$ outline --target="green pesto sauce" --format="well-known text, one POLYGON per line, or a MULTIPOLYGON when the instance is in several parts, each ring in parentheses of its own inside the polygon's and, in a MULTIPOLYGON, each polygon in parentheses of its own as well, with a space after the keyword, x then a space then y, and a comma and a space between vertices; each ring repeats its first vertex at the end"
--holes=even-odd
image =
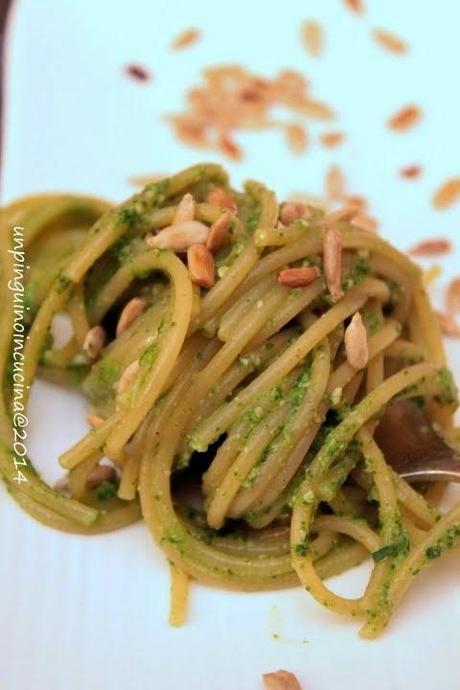
POLYGON ((59 294, 61 294, 66 291, 66 289, 71 285, 71 280, 66 276, 64 274, 62 270, 60 270, 57 275, 55 279, 54 286, 55 291, 59 294))
POLYGON ((427 560, 433 560, 439 558, 442 553, 452 548, 456 543, 460 535, 460 524, 457 524, 447 530, 443 536, 434 544, 426 549, 425 554, 427 560))
POLYGON ((270 395, 273 399, 277 401, 281 399, 282 397, 282 392, 281 387, 277 385, 273 387, 270 391, 270 395))
MULTIPOLYGON (((383 547, 372 554, 374 561, 379 562, 389 558, 393 559, 392 567, 397 568, 401 562, 408 555, 410 548, 410 539, 401 521, 399 510, 395 509, 388 517, 381 526, 381 532, 383 540, 387 543, 383 547)), ((368 471, 372 471, 371 463, 367 462, 368 471)))
POLYGON ((363 257, 358 256, 347 274, 342 281, 342 289, 346 292, 359 283, 369 274, 370 270, 370 265, 368 261, 363 257))
POLYGON ((391 544, 385 546, 376 551, 372 555, 374 562, 380 562, 388 558, 393 558, 398 557, 403 558, 407 555, 410 545, 408 538, 405 534, 397 541, 391 544))
POLYGON ((254 483, 257 477, 259 470, 262 465, 266 460, 269 454, 270 446, 267 446, 258 458, 256 462, 241 484, 245 488, 250 488, 254 483))
POLYGON ((200 536, 201 540, 207 545, 211 545, 214 541, 219 535, 217 531, 209 527, 205 527, 203 531, 200 536))
POLYGON ((391 306, 395 307, 400 303, 401 299, 401 287, 394 281, 386 277, 385 282, 389 289, 390 293, 390 297, 389 302, 391 306))
POLYGON ((261 213, 261 206, 257 203, 247 215, 245 221, 245 226, 251 236, 256 229, 258 225, 260 219, 261 213))
POLYGON ((375 311, 368 309, 363 309, 359 310, 363 319, 366 329, 369 335, 373 335, 379 331, 383 324, 383 320, 381 316, 375 311))
POLYGON ((107 500, 114 497, 117 494, 118 488, 117 484, 107 481, 103 481, 98 487, 96 491, 96 496, 98 500, 103 501, 107 500))
POLYGON ((120 363, 107 355, 94 365, 83 383, 83 390, 93 402, 102 403, 113 398, 114 394, 114 385, 120 377, 122 370, 120 363))
POLYGON ((165 200, 167 191, 170 183, 170 179, 171 178, 167 177, 163 179, 153 183, 147 186, 145 190, 146 194, 150 197, 150 202, 154 205, 158 205, 162 204, 165 200))
POLYGON ((178 532, 177 533, 171 532, 166 532, 161 539, 161 543, 167 543, 178 546, 185 543, 185 538, 183 534, 178 532))
POLYGON ((458 392, 452 373, 447 367, 443 367, 438 372, 436 376, 436 382, 439 386, 439 390, 436 395, 435 398, 438 403, 442 405, 452 405, 458 403, 458 392))
POLYGON ((121 223, 125 225, 129 228, 131 228, 139 224, 142 219, 139 212, 132 207, 127 207, 121 209, 118 214, 117 219, 117 223, 121 223))
POLYGON ((239 239, 231 244, 229 250, 218 254, 216 261, 216 265, 218 276, 223 277, 228 269, 243 251, 247 245, 248 241, 246 237, 240 237, 239 239))
POLYGON ((298 543, 293 546, 291 550, 293 555, 301 557, 305 557, 309 552, 309 548, 308 544, 304 543, 298 543))
POLYGON ((260 406, 250 408, 246 409, 242 417, 247 421, 254 425, 256 425, 264 418, 265 414, 264 409, 260 406))
MULTIPOLYGON (((303 368, 286 397, 285 401, 289 406, 289 412, 285 421, 277 430, 273 441, 261 453, 253 467, 247 475, 242 483, 243 487, 248 488, 253 485, 258 475, 260 469, 267 459, 274 448, 281 443, 287 446, 291 445, 292 441, 291 427, 297 412, 304 399, 306 393, 311 380, 312 356, 310 353, 307 357, 303 368)), ((261 407, 247 409, 243 416, 254 425, 257 426, 265 415, 261 407)), ((278 401, 282 401, 282 389, 278 386, 276 386, 269 391, 269 395, 274 399, 278 401)), ((248 435, 252 432, 252 428, 248 435)))
POLYGON ((105 358, 101 363, 98 372, 98 379, 101 384, 106 385, 112 386, 117 381, 119 377, 121 372, 121 368, 119 363, 109 358, 105 358))
POLYGON ((67 379, 71 385, 80 386, 82 383, 88 371, 87 367, 79 366, 80 365, 69 364, 66 368, 67 379))
POLYGON ((139 361, 140 365, 148 368, 152 366, 156 359, 158 355, 159 347, 159 343, 157 339, 154 342, 147 346, 141 356, 139 361))

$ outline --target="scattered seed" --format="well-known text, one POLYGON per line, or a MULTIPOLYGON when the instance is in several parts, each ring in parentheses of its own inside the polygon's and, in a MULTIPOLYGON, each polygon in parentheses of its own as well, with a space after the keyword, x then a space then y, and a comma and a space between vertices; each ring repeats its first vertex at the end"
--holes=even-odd
POLYGON ((113 482, 116 478, 116 472, 115 468, 109 465, 103 465, 99 464, 92 469, 88 475, 86 483, 87 488, 94 489, 101 485, 104 482, 113 482))
POLYGON ((151 73, 144 67, 138 64, 128 64, 124 69, 125 74, 131 78, 137 81, 142 82, 146 82, 150 81, 151 77, 151 73))
POLYGON ((345 7, 350 10, 356 13, 356 14, 360 14, 364 13, 364 7, 363 0, 343 0, 345 7))
POLYGON ((88 414, 86 418, 87 423, 94 429, 100 427, 105 421, 105 419, 98 415, 94 414, 88 414))
POLYGON ((304 74, 297 70, 290 68, 292 69, 283 69, 280 71, 275 79, 276 90, 282 92, 284 95, 299 96, 304 93, 305 90, 309 88, 309 83, 304 74))
POLYGON ((231 211, 236 212, 237 210, 237 205, 235 199, 227 192, 223 188, 219 187, 213 187, 207 195, 206 199, 208 203, 214 204, 222 207, 227 208, 231 211))
POLYGON ((346 183, 344 174, 341 168, 337 165, 331 165, 326 173, 325 182, 325 192, 327 197, 333 200, 342 200, 345 194, 345 187, 346 183))
POLYGON ((277 279, 280 284, 291 288, 304 287, 310 285, 318 276, 318 269, 315 267, 302 267, 298 268, 290 268, 281 270, 277 275, 277 279))
POLYGON ((340 234, 333 228, 329 228, 325 234, 323 250, 324 254, 323 258, 324 270, 327 285, 330 293, 334 300, 339 299, 342 295, 341 281, 342 275, 342 244, 340 234))
POLYGON ((164 249, 171 249, 177 252, 184 252, 191 246, 195 244, 205 244, 207 240, 210 228, 201 222, 192 220, 181 224, 168 226, 155 235, 149 235, 145 238, 148 246, 164 249))
POLYGON ((280 214, 280 220, 283 225, 289 225, 295 221, 300 219, 304 219, 309 217, 310 213, 307 207, 304 203, 300 202, 287 202, 281 205, 280 214))
POLYGON ((195 44, 199 41, 201 37, 201 32, 197 29, 193 27, 186 29, 174 38, 171 43, 171 49, 178 50, 187 48, 195 44))
POLYGON ((344 198, 344 203, 349 207, 355 208, 363 212, 367 207, 367 200, 363 196, 357 195, 351 195, 344 198))
POLYGON ((367 332, 360 313, 356 311, 345 331, 344 338, 347 361, 353 368, 358 370, 366 367, 369 359, 367 332))
POLYGON ((279 670, 279 671, 263 674, 263 679, 265 687, 265 690, 302 690, 298 680, 295 675, 290 672, 283 670, 279 670))
POLYGON ((446 297, 446 301, 447 307, 449 314, 454 314, 460 311, 460 276, 451 280, 447 288, 446 297))
POLYGON ((302 106, 298 108, 299 112, 307 117, 320 120, 326 121, 334 119, 336 115, 333 109, 327 104, 317 100, 309 99, 304 102, 302 106))
POLYGON ((324 221, 326 224, 330 224, 341 221, 352 221, 358 213, 358 209, 350 206, 341 208, 334 211, 330 212, 324 217, 324 221))
POLYGON ((387 123, 389 128, 398 132, 404 132, 418 124, 422 117, 422 111, 420 107, 416 105, 407 105, 390 117, 387 123))
POLYGON ((344 142, 345 136, 343 132, 335 131, 324 132, 324 133, 320 135, 319 139, 322 145, 327 148, 333 148, 338 146, 344 142))
POLYGON ((231 213, 228 211, 219 216, 215 222, 211 226, 206 243, 207 249, 214 253, 224 245, 228 238, 228 233, 230 226, 232 217, 231 213))
POLYGON ((103 348, 106 340, 106 334, 104 329, 101 325, 96 325, 88 331, 83 343, 83 350, 89 359, 95 359, 99 354, 103 348))
POLYGON ((192 194, 186 193, 182 198, 177 207, 173 218, 172 225, 178 225, 190 221, 194 220, 195 210, 195 203, 192 194))
POLYGON ((145 311, 147 304, 145 300, 139 297, 134 297, 126 304, 121 313, 116 328, 116 338, 126 331, 141 314, 145 311))
POLYGON ((412 164, 401 168, 399 172, 401 176, 407 179, 415 179, 421 176, 422 170, 421 166, 416 164, 412 164))
POLYGON ((117 394, 121 394, 134 380, 138 372, 140 367, 139 360, 135 360, 130 364, 128 365, 121 375, 120 379, 116 382, 115 387, 117 394))
POLYGON ((293 123, 286 125, 285 130, 288 145, 292 152, 299 155, 306 150, 308 143, 308 135, 305 127, 297 123, 293 123))
POLYGON ((377 219, 373 218, 363 211, 359 211, 352 221, 352 225, 356 225, 355 226, 373 233, 377 232, 379 225, 377 219))
POLYGON ((339 386, 335 388, 331 391, 330 398, 331 405, 335 408, 339 406, 342 399, 343 389, 343 388, 339 386))
POLYGON ((309 54, 313 57, 317 57, 324 51, 324 31, 321 25, 316 20, 305 20, 301 26, 301 36, 303 45, 309 54))
MULTIPOLYGON (((271 78, 254 73, 238 65, 225 65, 204 69, 202 83, 189 89, 186 95, 186 105, 183 112, 169 115, 168 119, 178 138, 183 142, 194 147, 212 149, 234 161, 242 160, 243 153, 235 138, 238 131, 243 130, 259 131, 263 129, 276 128, 286 133, 286 123, 277 117, 276 109, 280 107, 288 110, 296 116, 326 121, 335 118, 335 112, 328 104, 314 99, 307 79, 299 71, 292 69, 284 69, 271 78)), ((289 144, 300 150, 306 146, 306 135, 296 128, 291 130, 289 144)))
POLYGON ((210 143, 206 131, 207 124, 197 116, 186 114, 182 115, 171 115, 167 118, 173 127, 177 137, 184 143, 197 148, 204 148, 209 147, 210 143))
POLYGON ((447 336, 453 338, 460 338, 460 325, 457 324, 452 315, 441 312, 435 312, 438 319, 442 333, 447 336))
POLYGON ((207 247, 202 244, 195 244, 190 246, 187 252, 187 257, 188 267, 192 282, 196 285, 206 288, 212 287, 215 282, 215 266, 213 256, 207 247))
POLYGON ((403 54, 408 52, 408 46, 406 42, 388 30, 379 28, 372 29, 372 34, 377 43, 382 47, 391 52, 397 54, 403 54))
POLYGON ((447 208, 460 201, 460 177, 455 177, 444 181, 434 194, 432 202, 434 207, 439 210, 447 208))
POLYGON ((237 161, 241 160, 242 156, 242 151, 233 139, 228 135, 221 135, 218 139, 217 145, 220 152, 226 156, 233 161, 237 161))
POLYGON ((413 246, 408 251, 408 255, 424 257, 427 256, 438 256, 450 253, 452 249, 452 244, 450 240, 446 238, 435 238, 422 241, 413 246))

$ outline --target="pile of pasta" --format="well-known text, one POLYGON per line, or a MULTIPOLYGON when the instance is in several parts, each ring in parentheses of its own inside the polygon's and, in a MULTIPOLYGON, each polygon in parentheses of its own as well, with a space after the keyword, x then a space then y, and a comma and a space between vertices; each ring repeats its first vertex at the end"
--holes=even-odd
POLYGON ((300 585, 329 610, 363 620, 362 636, 373 637, 383 630, 415 573, 457 542, 460 535, 460 503, 442 516, 437 507, 444 485, 412 487, 392 470, 373 436, 383 413, 395 399, 413 398, 449 443, 459 443, 452 419, 457 405, 456 390, 447 368, 438 326, 423 286, 419 269, 404 255, 375 234, 354 224, 350 208, 331 212, 303 204, 279 204, 273 192, 258 182, 247 181, 242 192, 231 189, 226 173, 216 164, 200 164, 150 185, 118 207, 88 196, 41 195, 20 199, 2 210, 2 304, 0 329, 2 378, 0 471, 11 495, 34 519, 62 531, 90 534, 116 530, 142 518, 170 561, 173 581, 172 622, 178 625, 184 617, 188 578, 227 588, 254 591, 300 585), (18 359, 21 363, 24 404, 35 376, 80 389, 89 401, 87 434, 58 459, 66 474, 54 488, 43 482, 27 456, 19 461, 14 452, 18 359), (26 334, 22 359, 13 356, 20 299, 11 287, 15 280, 14 228, 22 228, 27 265, 22 303, 26 334), (333 593, 323 582, 372 556, 373 569, 363 595, 353 600, 333 593), (58 346, 54 333, 57 318, 66 319, 71 331, 68 341, 58 346))

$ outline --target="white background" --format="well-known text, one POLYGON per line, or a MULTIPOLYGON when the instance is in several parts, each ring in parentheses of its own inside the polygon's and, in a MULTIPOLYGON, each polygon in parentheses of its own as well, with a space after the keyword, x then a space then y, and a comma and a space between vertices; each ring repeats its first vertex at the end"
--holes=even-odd
MULTIPOLYGON (((454 0, 368 1, 368 13, 360 18, 346 12, 339 0, 218 3, 204 0, 167 2, 135 0, 125 3, 106 0, 19 0, 10 25, 8 40, 6 120, 3 183, 3 200, 28 192, 56 190, 96 193, 118 201, 134 191, 127 180, 132 175, 173 171, 197 161, 218 158, 181 146, 172 134, 163 116, 181 110, 185 88, 197 83, 202 66, 234 61, 271 76, 284 66, 303 70, 311 78, 314 95, 331 103, 340 115, 337 127, 347 132, 347 144, 331 153, 315 145, 299 159, 288 152, 280 133, 249 133, 238 138, 246 152, 245 162, 228 166, 236 184, 249 176, 261 178, 281 195, 296 191, 320 193, 326 166, 338 162, 346 170, 351 192, 366 194, 382 224, 382 233, 403 248, 426 236, 449 235, 459 243, 459 207, 441 213, 432 211, 429 198, 442 179, 460 173, 458 69, 460 5, 454 0), (300 21, 310 16, 321 21, 328 32, 325 57, 315 60, 306 55, 297 38, 300 21), (392 113, 407 102, 421 103, 426 114, 421 125, 405 135, 390 133, 383 124, 392 113), (408 40, 412 49, 407 57, 395 57, 376 48, 368 33, 373 24, 394 30, 408 40), (168 50, 170 39, 190 24, 203 30, 203 42, 181 53, 168 50), (155 77, 146 85, 125 79, 122 69, 130 61, 147 65, 155 77), (425 173, 419 181, 402 181, 395 171, 410 163, 422 163, 425 173)), ((358 639, 356 625, 335 619, 299 590, 268 594, 230 594, 193 585, 189 623, 178 631, 167 627, 168 581, 166 563, 141 524, 112 535, 87 538, 63 535, 42 527, 20 512, 2 490, 0 506, 0 631, 0 687, 4 690, 143 690, 151 687, 157 690, 253 690, 261 687, 260 673, 284 667, 297 673, 307 690, 372 688, 376 690, 458 690, 460 682, 458 659, 460 620, 459 555, 447 558, 419 577, 383 638, 371 643, 358 639)), ((32 393, 30 451, 47 479, 54 480, 60 474, 54 458, 84 432, 84 402, 43 384, 32 393)), ((366 566, 331 583, 341 591, 357 594, 365 581, 366 566)), ((458 253, 443 262, 446 277, 458 270, 458 253)), ((460 361, 452 341, 448 349, 459 373, 460 361)), ((322 129, 315 125, 312 138, 322 129)))

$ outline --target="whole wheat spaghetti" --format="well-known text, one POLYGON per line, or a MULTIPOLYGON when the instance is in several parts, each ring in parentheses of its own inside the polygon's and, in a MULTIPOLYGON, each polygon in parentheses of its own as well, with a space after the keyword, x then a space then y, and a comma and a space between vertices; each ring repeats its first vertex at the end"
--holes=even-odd
POLYGON ((383 630, 415 574, 456 543, 460 535, 460 504, 444 515, 391 470, 373 436, 379 416, 396 397, 412 397, 425 407, 432 421, 449 431, 457 395, 446 365, 438 325, 428 302, 419 268, 375 234, 350 224, 350 214, 329 215, 311 205, 288 225, 278 222, 280 207, 274 193, 258 182, 248 181, 242 191, 233 190, 220 166, 198 165, 151 184, 116 208, 89 197, 46 195, 23 198, 2 210, 2 300, 0 342, 2 376, 0 470, 13 498, 34 518, 55 529, 88 535, 114 530, 142 518, 172 565, 172 623, 179 626, 185 618, 189 578, 230 589, 270 590, 299 584, 332 612, 362 620, 362 635, 373 638, 383 630), (22 226, 31 269, 25 286, 27 335, 22 372, 25 396, 36 376, 76 385, 88 397, 89 432, 59 458, 67 479, 54 489, 44 483, 28 458, 14 459, 14 392, 17 382, 14 349, 14 295, 7 285, 15 279, 14 255, 10 253, 13 226, 22 226), (323 581, 371 557, 375 566, 362 596, 352 600, 332 593, 323 581), (72 323, 72 337, 63 347, 54 346, 49 330, 55 314, 65 312, 72 323), (323 254, 329 256, 326 278, 323 254))

